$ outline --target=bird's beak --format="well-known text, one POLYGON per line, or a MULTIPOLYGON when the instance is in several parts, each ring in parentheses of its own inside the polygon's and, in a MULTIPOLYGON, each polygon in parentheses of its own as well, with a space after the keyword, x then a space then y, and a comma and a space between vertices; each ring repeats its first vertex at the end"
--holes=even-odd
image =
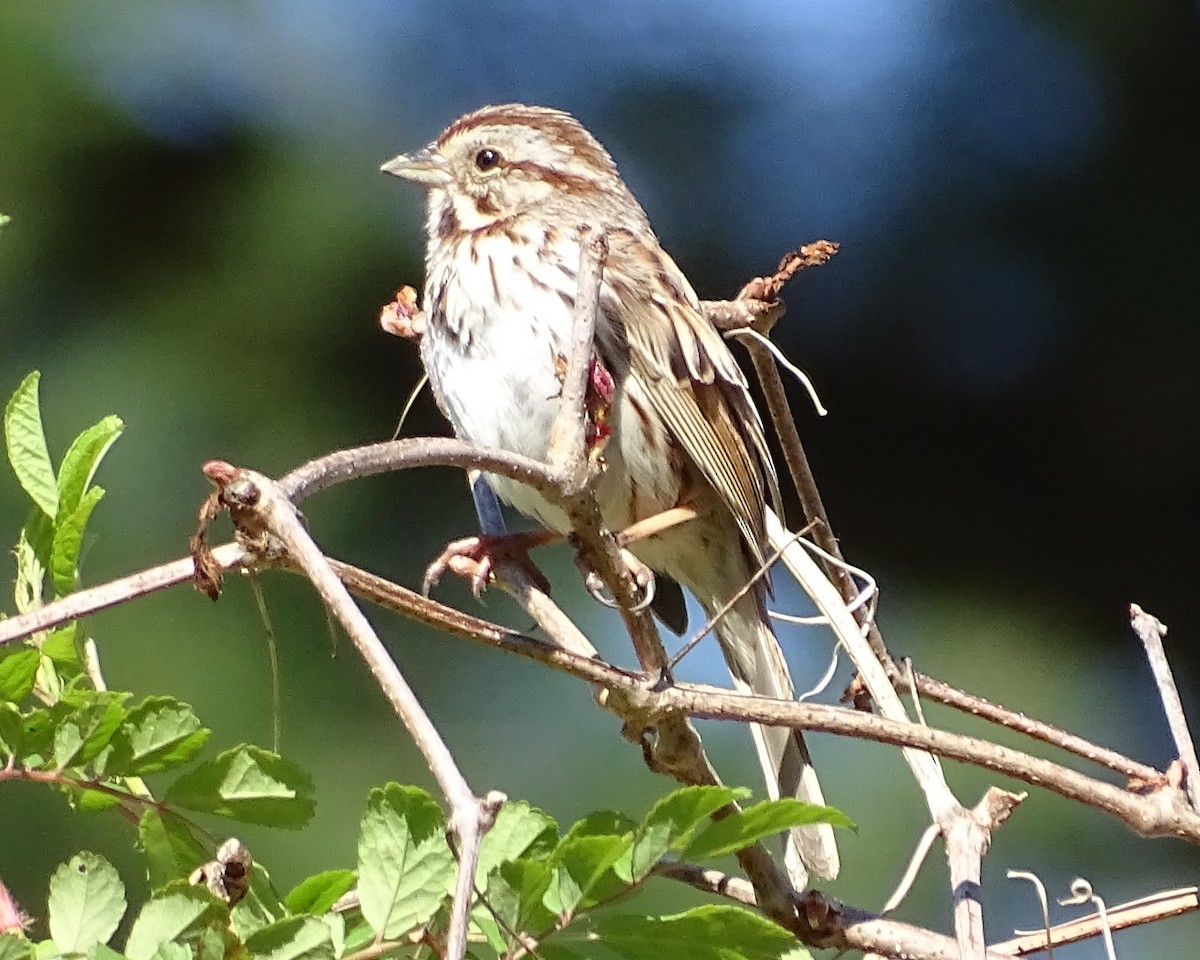
POLYGON ((380 171, 430 187, 441 187, 449 183, 452 178, 446 159, 436 150, 436 145, 430 145, 412 153, 398 155, 381 166, 380 171))

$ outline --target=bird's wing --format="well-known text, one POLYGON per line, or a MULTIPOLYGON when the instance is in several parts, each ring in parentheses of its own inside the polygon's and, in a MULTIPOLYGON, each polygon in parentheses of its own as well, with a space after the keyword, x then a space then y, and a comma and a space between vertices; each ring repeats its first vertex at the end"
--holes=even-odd
POLYGON ((619 300, 632 373, 637 375, 658 414, 733 514, 752 554, 762 563, 765 543, 764 513, 766 494, 778 503, 778 484, 761 421, 749 394, 743 374, 718 330, 702 315, 696 295, 676 264, 661 248, 626 230, 612 232, 606 279, 619 300))

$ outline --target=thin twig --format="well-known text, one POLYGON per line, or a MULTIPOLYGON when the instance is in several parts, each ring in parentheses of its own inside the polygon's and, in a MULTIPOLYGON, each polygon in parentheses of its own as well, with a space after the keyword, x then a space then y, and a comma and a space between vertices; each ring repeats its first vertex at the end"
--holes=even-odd
MULTIPOLYGON (((0 646, 140 597, 192 580, 195 570, 193 559, 185 557, 74 593, 26 613, 0 620, 0 646)), ((229 543, 212 550, 212 556, 224 570, 231 568, 246 560, 246 552, 239 544, 229 543)))
POLYGON ((387 650, 303 526, 294 505, 284 497, 273 480, 251 470, 206 471, 221 487, 222 497, 238 525, 253 535, 263 530, 281 544, 286 556, 301 569, 341 624, 429 766, 451 808, 449 827, 458 836, 460 853, 458 878, 452 900, 445 952, 447 960, 462 960, 466 951, 466 937, 472 885, 482 837, 493 821, 499 804, 491 797, 481 801, 475 797, 446 745, 387 650))
POLYGON ((1200 888, 1190 887, 1166 891, 1108 908, 1104 920, 1097 913, 1050 927, 1048 931, 1036 931, 1021 933, 1009 940, 993 945, 988 949, 1004 957, 1032 955, 1045 950, 1047 932, 1053 945, 1063 946, 1102 935, 1106 920, 1108 929, 1113 932, 1200 910, 1200 888))
POLYGON ((577 278, 577 290, 573 312, 572 340, 563 381, 559 407, 549 435, 546 460, 553 476, 557 477, 564 494, 571 496, 582 492, 588 481, 588 457, 586 445, 587 408, 585 402, 591 365, 595 362, 595 332, 604 266, 608 252, 607 236, 584 225, 579 234, 580 262, 577 278))
POLYGON ((1184 785, 1193 808, 1200 811, 1200 770, 1197 766, 1196 751, 1169 663, 1167 659, 1163 642, 1168 629, 1159 620, 1135 603, 1130 605, 1131 624, 1142 643, 1154 677, 1178 754, 1185 767, 1184 785))

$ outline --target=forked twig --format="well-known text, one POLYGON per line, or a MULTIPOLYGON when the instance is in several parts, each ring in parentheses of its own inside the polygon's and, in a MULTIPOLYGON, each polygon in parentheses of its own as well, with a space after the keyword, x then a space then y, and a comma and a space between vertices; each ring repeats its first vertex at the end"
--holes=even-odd
POLYGON ((288 559, 299 567, 345 630, 427 763, 452 810, 448 825, 459 841, 459 869, 452 901, 445 949, 448 960, 462 960, 466 952, 467 926, 476 867, 483 835, 491 827, 504 795, 493 793, 477 799, 461 773, 453 757, 391 656, 301 523, 294 504, 282 494, 278 485, 266 476, 247 470, 236 470, 230 466, 210 463, 207 471, 220 490, 222 499, 240 528, 256 537, 263 534, 278 541, 288 559))

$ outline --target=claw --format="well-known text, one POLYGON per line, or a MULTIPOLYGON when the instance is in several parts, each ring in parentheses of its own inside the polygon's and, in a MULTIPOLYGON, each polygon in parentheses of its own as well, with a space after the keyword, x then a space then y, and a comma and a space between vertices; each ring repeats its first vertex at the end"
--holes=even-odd
MULTIPOLYGON (((642 595, 629 610, 636 613, 648 609, 653 602, 656 591, 656 583, 653 571, 625 548, 621 548, 622 559, 642 595)), ((584 585, 589 594, 598 602, 610 608, 618 609, 619 605, 608 593, 598 574, 594 571, 583 569, 584 585)), ((577 556, 577 563, 582 563, 577 556)))
POLYGON ((549 592, 549 584, 528 556, 528 549, 556 540, 558 536, 545 530, 500 536, 477 535, 454 541, 427 567, 422 586, 423 592, 426 596, 447 570, 470 581, 473 595, 478 599, 494 577, 496 563, 501 560, 510 560, 520 565, 544 592, 549 592))

